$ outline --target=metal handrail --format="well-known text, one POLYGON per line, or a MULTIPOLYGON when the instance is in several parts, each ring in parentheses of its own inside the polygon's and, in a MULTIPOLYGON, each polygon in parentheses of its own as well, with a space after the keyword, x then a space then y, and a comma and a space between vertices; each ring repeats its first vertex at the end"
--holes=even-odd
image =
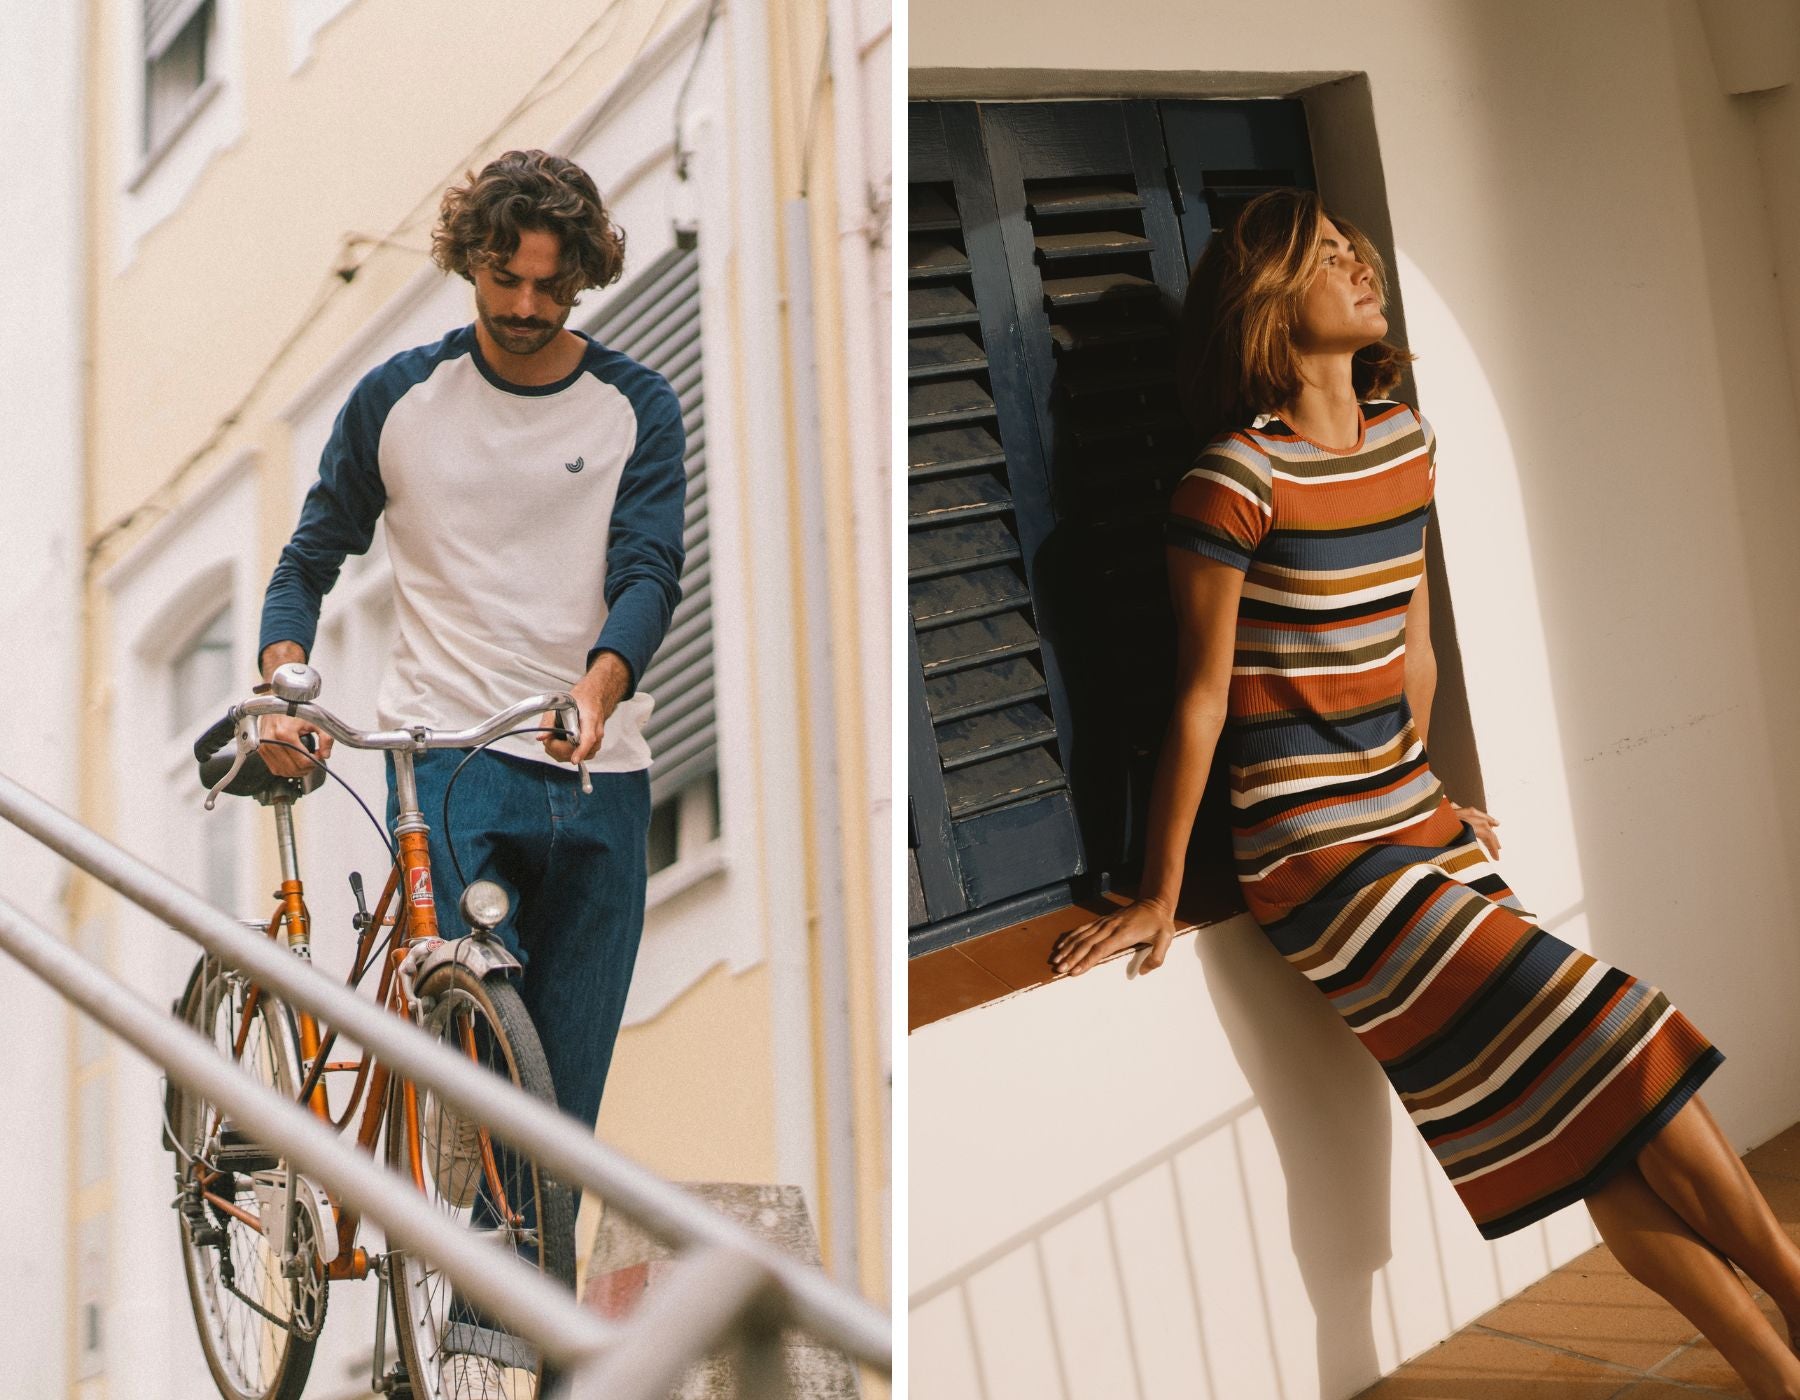
POLYGON ((168 1071, 185 1088, 221 1105, 234 1120, 310 1174, 329 1181, 346 1202, 379 1221, 395 1242, 433 1259, 471 1298, 538 1343, 560 1365, 576 1367, 594 1358, 617 1331, 519 1259, 488 1247, 441 1216, 424 1197, 350 1145, 298 1103, 260 1085, 223 1058, 204 1036, 75 953, 8 901, 0 897, 0 946, 89 1014, 168 1071))
MULTIPOLYGON (((726 1288, 742 1300, 721 1323, 713 1310, 655 1311, 661 1328, 682 1327, 689 1335, 661 1339, 668 1351, 708 1348, 725 1334, 697 1335, 714 1327, 793 1325, 884 1373, 891 1373, 892 1341, 887 1317, 856 1293, 778 1251, 759 1237, 583 1131, 565 1115, 465 1060, 418 1028, 330 979, 265 938, 251 934, 196 895, 1 774, 0 816, 295 1006, 307 1010, 469 1118, 479 1121, 566 1182, 588 1188, 674 1249, 739 1261, 729 1272, 741 1279, 745 1266, 767 1279, 763 1289, 726 1288)), ((263 1105, 267 1116, 242 1120, 282 1150, 288 1137, 294 1159, 327 1180, 404 1243, 434 1260, 479 1304, 513 1285, 511 1263, 483 1248, 473 1269, 441 1236, 456 1228, 427 1209, 429 1223, 380 1185, 366 1175, 386 1176, 293 1104, 303 1126, 263 1105), (341 1152, 359 1158, 354 1164, 337 1160, 341 1152)), ((181 1078, 173 1059, 184 1058, 179 1026, 136 995, 97 971, 11 907, 0 904, 5 946, 71 998, 91 997, 83 1006, 181 1078), (48 939, 62 957, 28 946, 48 939)), ((493 1310, 575 1373, 574 1395, 600 1394, 595 1382, 639 1350, 621 1345, 617 1358, 597 1354, 611 1335, 590 1313, 577 1322, 564 1310, 578 1307, 563 1293, 553 1305, 493 1298, 493 1310)), ((652 1366, 609 1380, 608 1397, 654 1397, 652 1366)), ((213 1084, 196 1088, 225 1103, 213 1084)), ((683 1276, 700 1261, 683 1261, 683 1276)))

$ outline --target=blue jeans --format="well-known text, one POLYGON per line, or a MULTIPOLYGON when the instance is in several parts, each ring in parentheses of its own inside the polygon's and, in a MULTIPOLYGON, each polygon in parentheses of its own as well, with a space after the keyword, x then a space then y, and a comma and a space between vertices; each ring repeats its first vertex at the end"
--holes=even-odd
MULTIPOLYGON (((592 773, 593 793, 584 797, 575 770, 489 751, 478 754, 462 772, 450 797, 450 831, 465 880, 489 879, 506 889, 511 909, 496 933, 524 966, 518 988, 543 1044, 559 1106, 592 1132, 626 1000, 644 919, 650 804, 648 772, 592 773)), ((442 937, 455 938, 467 932, 458 907, 463 890, 443 832, 445 787, 467 750, 432 750, 413 759, 420 807, 428 827, 436 910, 442 937)), ((391 757, 387 817, 390 831, 398 818, 391 757)))

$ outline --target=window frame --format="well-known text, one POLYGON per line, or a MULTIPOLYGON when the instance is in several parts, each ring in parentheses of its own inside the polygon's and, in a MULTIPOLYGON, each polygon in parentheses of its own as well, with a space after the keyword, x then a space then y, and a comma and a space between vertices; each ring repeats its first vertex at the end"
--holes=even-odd
POLYGON ((242 78, 242 8, 240 0, 204 0, 211 12, 203 80, 158 140, 148 146, 149 47, 143 4, 139 1, 113 7, 112 44, 119 101, 114 119, 118 213, 114 234, 114 273, 122 272, 131 264, 144 237, 158 224, 178 211, 212 160, 240 137, 246 124, 242 78))
POLYGON ((217 52, 215 39, 218 20, 218 0, 193 0, 181 22, 153 52, 148 31, 140 30, 140 66, 142 78, 139 107, 140 129, 139 145, 145 165, 150 167, 177 141, 219 89, 215 68, 217 52), (152 128, 153 70, 170 57, 171 52, 197 20, 205 25, 200 45, 200 78, 179 109, 160 132, 152 128))

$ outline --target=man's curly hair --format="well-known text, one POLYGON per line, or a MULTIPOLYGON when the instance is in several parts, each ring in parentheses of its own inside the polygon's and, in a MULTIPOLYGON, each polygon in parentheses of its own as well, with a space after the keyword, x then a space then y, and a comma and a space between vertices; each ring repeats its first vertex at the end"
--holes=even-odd
POLYGON ((508 151, 445 193, 432 239, 432 258, 443 269, 472 281, 475 268, 502 265, 516 253, 523 230, 556 234, 560 244, 559 273, 549 291, 563 305, 572 305, 582 290, 609 285, 623 272, 624 234, 609 218, 593 180, 582 168, 566 158, 536 149, 508 151))

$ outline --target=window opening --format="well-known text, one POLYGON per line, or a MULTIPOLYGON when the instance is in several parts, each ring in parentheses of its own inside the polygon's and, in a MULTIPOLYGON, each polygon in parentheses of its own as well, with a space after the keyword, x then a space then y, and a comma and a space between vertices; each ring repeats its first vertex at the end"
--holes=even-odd
POLYGON ((144 63, 144 114, 141 149, 147 154, 160 148, 176 130, 209 76, 209 52, 214 20, 214 0, 145 0, 143 21, 144 63))

